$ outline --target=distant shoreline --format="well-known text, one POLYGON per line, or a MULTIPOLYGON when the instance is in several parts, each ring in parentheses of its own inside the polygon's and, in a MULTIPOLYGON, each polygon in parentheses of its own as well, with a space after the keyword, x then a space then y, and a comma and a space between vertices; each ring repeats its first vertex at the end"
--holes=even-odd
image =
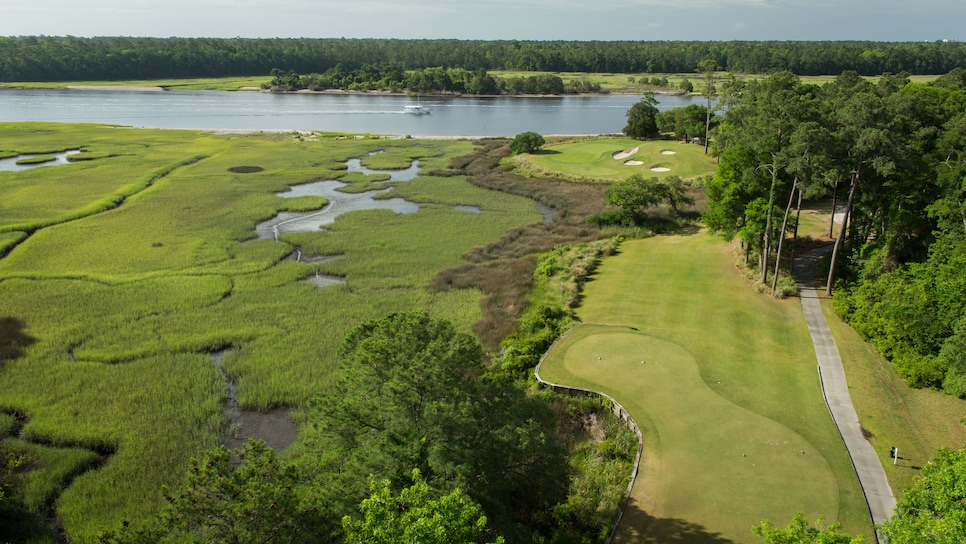
POLYGON ((69 90, 101 90, 124 91, 146 91, 161 92, 167 90, 160 86, 136 85, 107 85, 103 86, 93 85, 69 85, 65 88, 69 90))
MULTIPOLYGON (((286 91, 266 89, 258 87, 242 87, 235 90, 212 90, 218 92, 258 92, 272 94, 365 95, 388 96, 415 96, 418 94, 409 91, 328 89, 317 91, 305 89, 293 91, 286 91)), ((644 94, 637 92, 603 91, 599 92, 550 94, 474 94, 437 92, 433 93, 418 93, 419 97, 432 98, 474 97, 487 98, 549 98, 583 96, 599 96, 613 94, 644 94)), ((95 91, 144 92, 177 92, 163 86, 137 85, 67 85, 66 90, 95 91)), ((688 94, 676 91, 651 91, 654 95, 673 96, 684 96, 688 94)))

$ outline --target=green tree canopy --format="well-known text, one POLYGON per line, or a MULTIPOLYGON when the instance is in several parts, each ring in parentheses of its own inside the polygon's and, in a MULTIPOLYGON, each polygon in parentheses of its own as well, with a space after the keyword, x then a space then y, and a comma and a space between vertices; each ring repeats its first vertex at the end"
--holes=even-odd
POLYGON ((382 319, 362 324, 349 334, 340 351, 341 377, 333 389, 312 401, 303 447, 322 461, 307 467, 323 488, 340 488, 343 504, 355 506, 369 494, 366 483, 372 475, 379 481, 388 480, 394 489, 401 489, 410 483, 407 475, 416 468, 429 485, 442 493, 459 488, 481 504, 497 531, 505 535, 514 524, 532 524, 566 496, 567 466, 562 448, 550 430, 554 421, 548 406, 530 399, 518 386, 504 381, 482 381, 482 349, 473 337, 454 328, 448 321, 434 319, 422 312, 392 313, 382 319))
MULTIPOLYGON (((345 516, 342 521, 346 544, 388 544, 409 543, 432 544, 471 544, 485 541, 487 519, 478 504, 457 488, 442 496, 433 491, 416 469, 412 472, 413 484, 403 490, 397 495, 392 493, 388 479, 370 484, 372 494, 360 504, 361 519, 345 516)), ((491 544, 503 544, 503 538, 498 536, 491 544)))
POLYGON ((636 174, 624 180, 614 183, 606 191, 604 196, 606 204, 619 207, 625 216, 637 224, 646 218, 646 209, 666 202, 676 215, 679 211, 679 206, 693 204, 694 200, 687 194, 687 186, 679 176, 670 176, 663 181, 655 177, 646 178, 640 174, 636 174))
POLYGON ((966 542, 966 448, 957 450, 942 447, 931 462, 925 465, 913 484, 898 502, 893 516, 883 527, 883 531, 891 544, 950 544, 966 542))
POLYGON ((644 139, 656 137, 659 133, 657 122, 657 116, 659 112, 656 106, 657 101, 650 92, 642 97, 640 101, 632 105, 626 114, 627 119, 627 123, 622 132, 629 137, 637 139, 644 139))
POLYGON ((528 153, 533 153, 542 147, 545 143, 543 136, 535 132, 524 132, 515 136, 510 145, 510 150, 513 154, 528 153))
POLYGON ((865 540, 860 536, 853 537, 839 531, 840 524, 836 523, 828 526, 824 526, 824 521, 820 518, 815 526, 809 525, 803 514, 797 513, 786 528, 775 528, 766 520, 759 525, 752 528, 752 533, 762 538, 765 544, 861 544, 865 540))

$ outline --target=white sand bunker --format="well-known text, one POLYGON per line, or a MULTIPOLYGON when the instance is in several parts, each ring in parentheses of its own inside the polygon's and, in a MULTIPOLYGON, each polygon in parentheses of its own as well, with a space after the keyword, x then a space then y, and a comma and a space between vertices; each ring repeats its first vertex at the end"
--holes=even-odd
POLYGON ((670 170, 669 168, 663 167, 654 167, 650 168, 650 171, 657 172, 669 172, 670 170))
POLYGON ((639 166, 643 164, 643 162, 641 161, 633 160, 629 160, 624 162, 624 165, 633 166, 639 166))
POLYGON ((635 154, 639 151, 639 146, 633 148, 622 150, 624 151, 617 152, 612 155, 613 159, 617 160, 621 160, 631 156, 635 154))
POLYGON ((667 150, 662 150, 661 153, 663 155, 675 155, 676 153, 675 151, 667 150))

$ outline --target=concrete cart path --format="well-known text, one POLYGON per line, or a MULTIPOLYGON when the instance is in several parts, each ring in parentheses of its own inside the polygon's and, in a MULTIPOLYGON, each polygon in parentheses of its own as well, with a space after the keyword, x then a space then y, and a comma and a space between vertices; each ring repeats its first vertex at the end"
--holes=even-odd
POLYGON ((821 308, 819 293, 813 279, 814 263, 832 248, 828 245, 812 250, 797 258, 792 269, 800 288, 800 296, 805 317, 815 348, 824 396, 834 421, 846 445, 868 505, 873 523, 878 526, 884 523, 894 512, 896 501, 883 468, 872 446, 864 436, 850 396, 844 370, 840 356, 821 308))

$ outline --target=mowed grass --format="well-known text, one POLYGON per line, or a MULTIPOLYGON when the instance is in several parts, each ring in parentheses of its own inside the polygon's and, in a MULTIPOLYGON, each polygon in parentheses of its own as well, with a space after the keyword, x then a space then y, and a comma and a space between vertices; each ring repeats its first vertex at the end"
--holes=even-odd
MULTIPOLYGON (((433 177, 428 172, 447 169, 451 159, 473 150, 472 142, 363 139, 279 134, 219 136, 205 133, 29 123, 0 125, 0 149, 47 151, 72 148, 95 154, 93 160, 32 170, 0 178, 0 219, 20 215, 0 227, 0 318, 20 329, 6 332, 26 339, 22 356, 0 362, 0 411, 25 417, 24 439, 58 448, 81 447, 108 455, 107 463, 77 477, 56 499, 56 511, 72 542, 95 542, 98 533, 143 519, 160 507, 162 485, 176 486, 190 458, 219 443, 224 429, 225 378, 212 362, 211 351, 228 350, 221 365, 235 384, 242 409, 296 408, 337 380, 336 352, 349 329, 393 311, 426 310, 468 332, 481 315, 481 292, 469 288, 436 293, 425 288, 440 271, 465 263, 463 254, 500 238, 507 230, 540 220, 541 214, 533 200, 480 189, 461 176, 433 177), (320 198, 287 199, 274 195, 296 184, 344 176, 346 159, 404 167, 418 158, 423 175, 412 181, 379 185, 420 205, 417 213, 398 215, 385 209, 344 214, 325 230, 284 235, 281 241, 255 240, 255 224, 285 210, 312 209, 324 204, 320 198), (303 280, 317 271, 344 277, 345 283, 321 289, 303 280), (316 264, 283 259, 298 247, 306 254, 339 255, 337 260, 316 264), (456 203, 479 208, 479 214, 456 210, 456 203), (18 209, 37 199, 29 215, 18 209)), ((53 459, 36 470, 57 474, 53 459)))
POLYGON ((537 153, 526 156, 526 161, 540 171, 573 179, 597 179, 609 181, 623 180, 635 174, 661 178, 673 174, 684 179, 713 174, 715 170, 714 160, 705 155, 703 147, 671 140, 645 141, 623 138, 598 138, 589 140, 572 141, 547 146, 537 153), (613 159, 614 154, 638 147, 638 152, 623 159, 613 159), (667 171, 655 172, 651 168, 667 168, 667 171), (640 165, 626 164, 627 161, 638 161, 640 165))
POLYGON ((966 429, 961 422, 966 418, 966 401, 935 390, 910 388, 874 347, 865 341, 836 315, 829 300, 823 300, 823 311, 843 360, 851 396, 861 423, 880 458, 892 488, 897 497, 912 484, 921 467, 931 460, 939 447, 962 448, 966 443, 966 429), (899 458, 894 464, 888 453, 891 447, 899 447, 899 458))
POLYGON ((613 396, 629 410, 644 433, 645 454, 641 471, 632 493, 632 504, 619 529, 619 542, 756 542, 749 529, 763 518, 783 525, 799 510, 809 517, 841 522, 847 531, 871 538, 871 520, 847 453, 824 403, 816 371, 813 347, 797 300, 780 301, 755 295, 734 267, 730 248, 703 232, 687 236, 662 237, 623 243, 620 254, 604 260, 594 280, 587 284, 578 314, 584 323, 618 324, 623 328, 584 326, 574 330, 549 353, 540 374, 549 381, 600 390, 613 396))

